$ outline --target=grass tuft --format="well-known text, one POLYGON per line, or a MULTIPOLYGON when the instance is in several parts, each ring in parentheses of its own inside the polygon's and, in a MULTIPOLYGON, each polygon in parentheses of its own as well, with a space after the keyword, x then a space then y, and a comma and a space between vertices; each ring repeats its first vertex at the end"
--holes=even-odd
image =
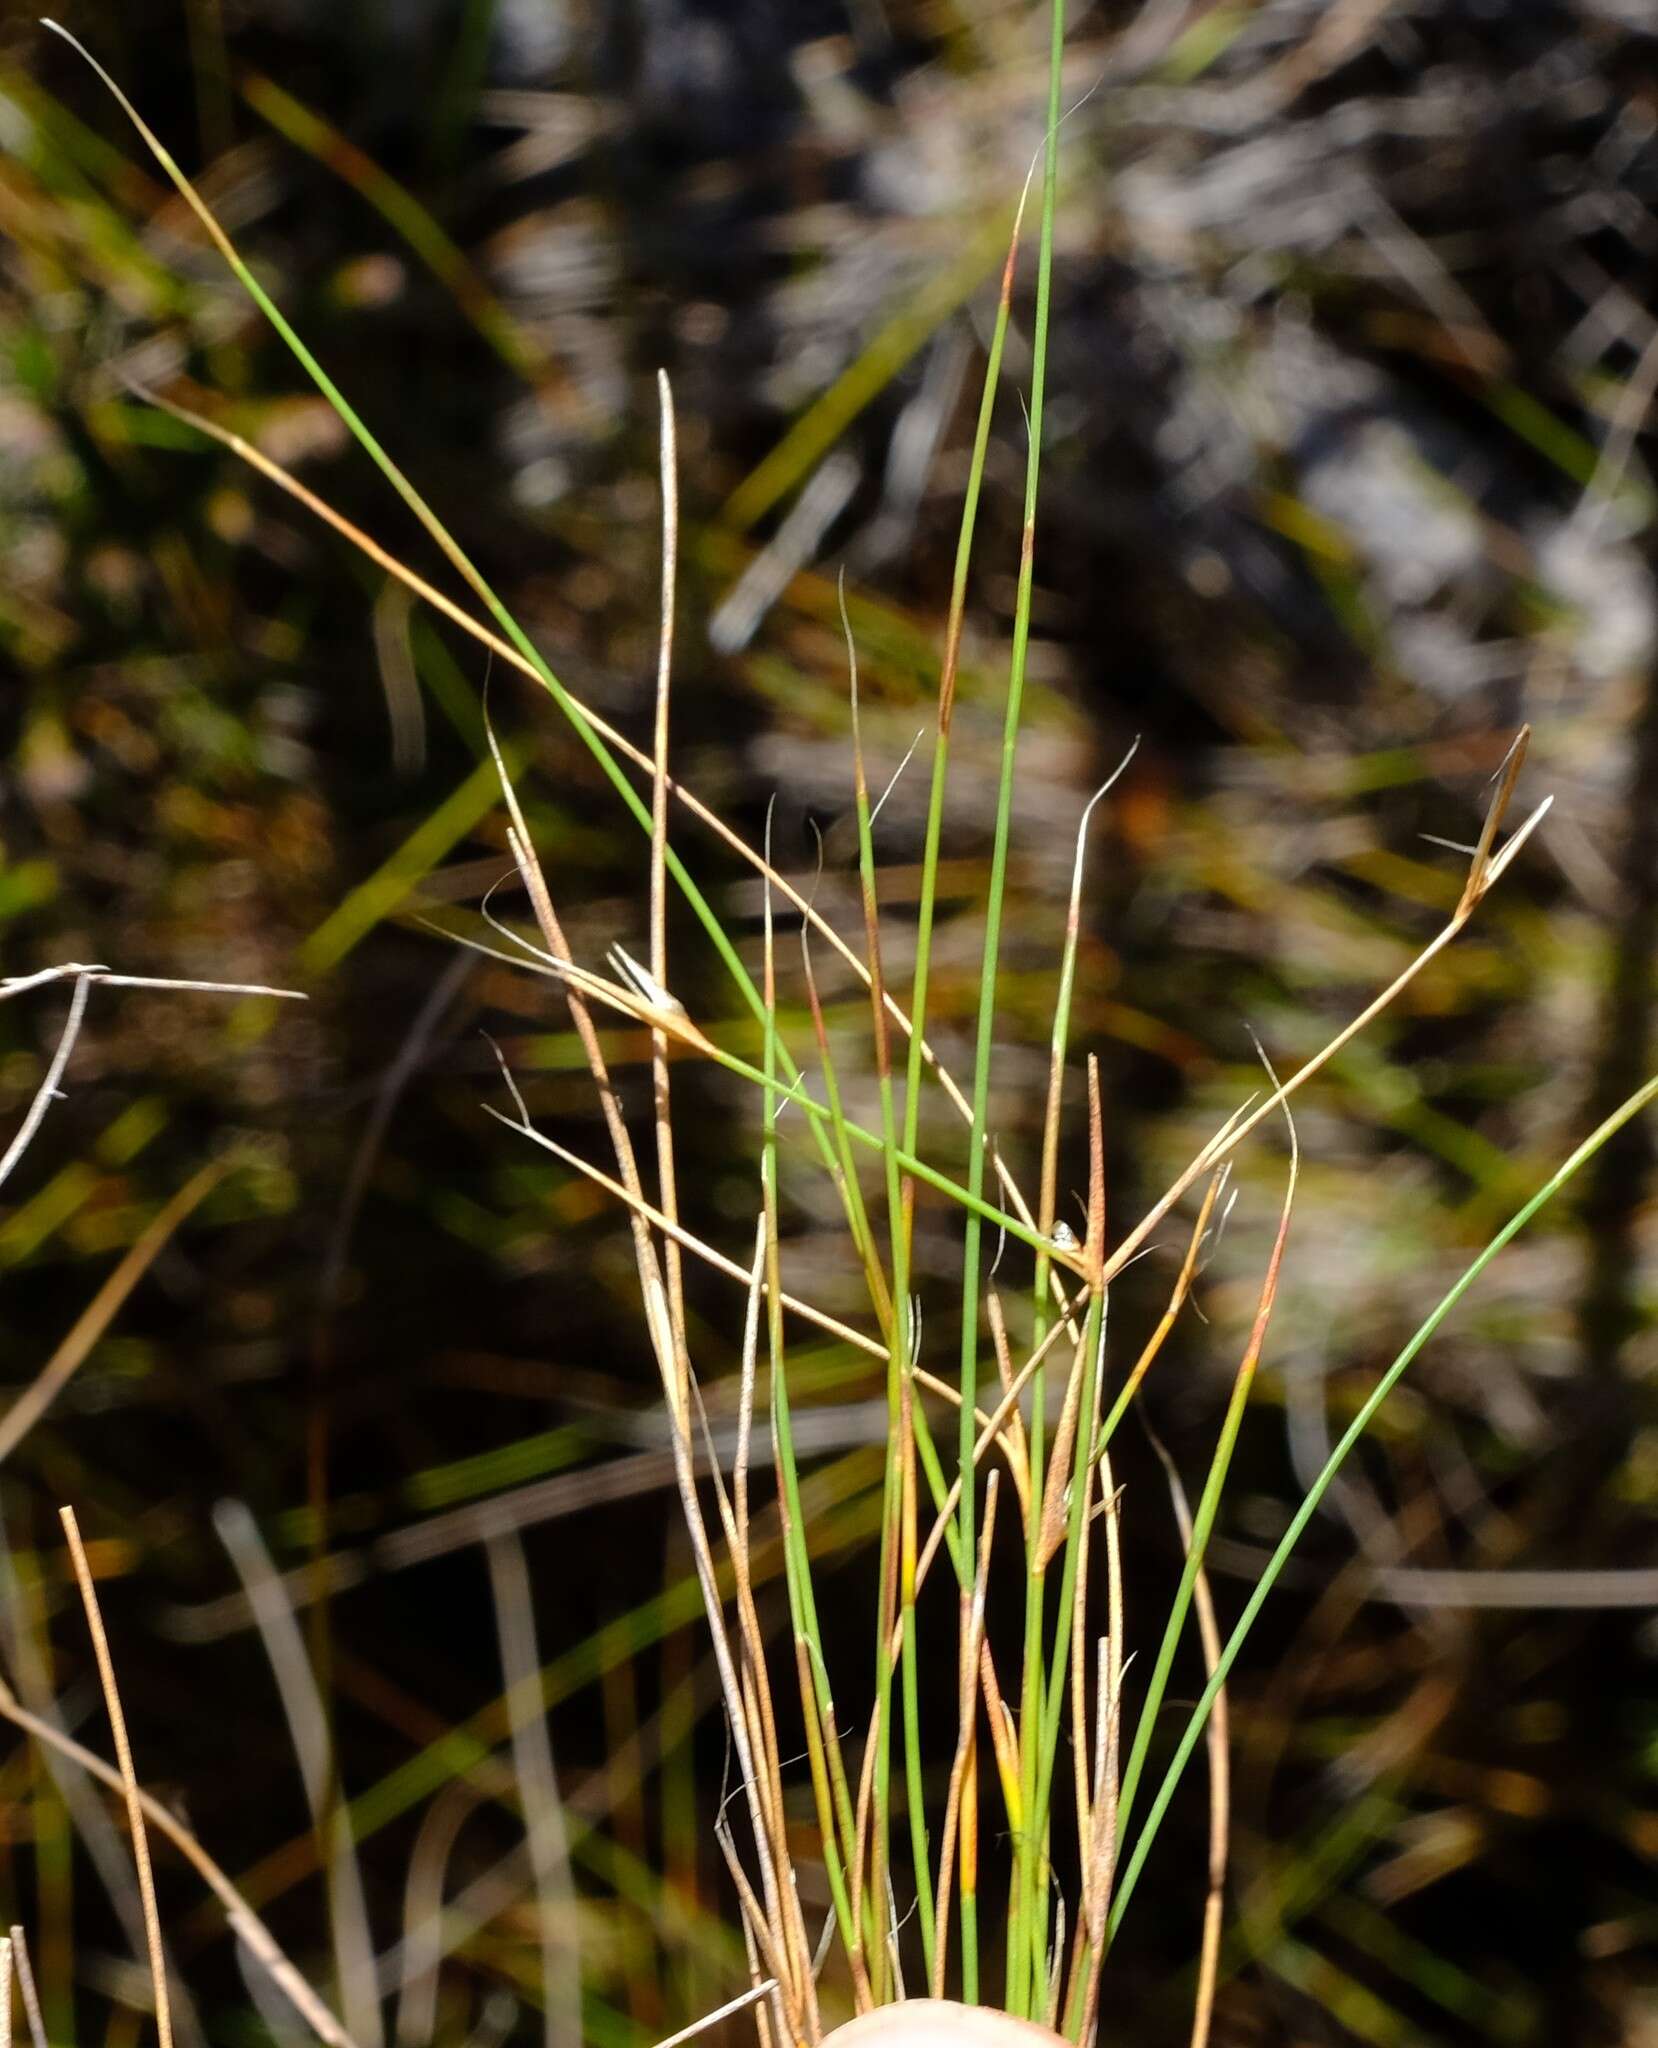
MULTIPOLYGON (((753 846, 686 788, 669 766, 679 520, 673 393, 659 379, 663 586, 650 748, 635 746, 570 692, 247 267, 211 211, 113 80, 89 58, 236 277, 471 592, 471 608, 447 598, 251 446, 202 415, 165 408, 226 445, 552 698, 648 844, 646 962, 610 944, 603 971, 578 959, 515 786, 516 762, 487 720, 478 788, 493 778, 535 936, 493 918, 466 944, 557 987, 601 1112, 610 1161, 601 1167, 537 1128, 503 1057, 504 1124, 622 1207, 662 1403, 668 1452, 733 1756, 734 1793, 711 1822, 724 1858, 751 1978, 705 2024, 751 2008, 766 2041, 817 2043, 840 2005, 867 2012, 922 1984, 1097 2040, 1108 1955, 1197 1742, 1210 1736, 1211 1853, 1197 1908, 1197 2043, 1212 2014, 1226 1857, 1225 1685, 1252 1627, 1322 1497, 1392 1389, 1493 1258, 1658 1091, 1658 1079, 1636 1092, 1498 1230, 1383 1375, 1304 1499, 1230 1635, 1222 1642, 1204 1571, 1287 1266, 1301 1155, 1291 1105, 1466 929, 1547 813, 1546 802, 1507 829, 1529 736, 1522 730, 1499 771, 1455 906, 1441 931, 1312 1057, 1233 1113, 1133 1226, 1111 1236, 1105 1085, 1097 1055, 1083 1060, 1081 1134, 1065 1128, 1089 825, 1133 751, 1078 819, 1063 939, 1054 967, 1034 1204, 995 1129, 1002 971, 1038 541, 1065 23, 1052 6, 1020 549, 966 1089, 927 1042, 962 632, 989 437, 1016 295, 1022 200, 1014 218, 987 356, 942 644, 910 987, 896 992, 854 636, 843 591, 862 942, 851 943, 780 868, 769 831, 753 846), (1125 1742, 1124 1512, 1110 1460, 1116 1433, 1185 1310, 1230 1207, 1229 1167, 1242 1143, 1279 1115, 1289 1130, 1286 1184, 1250 1330, 1195 1509, 1169 1472, 1185 1557, 1125 1742), (831 1638, 819 1598, 826 1473, 813 1470, 802 1323, 881 1369, 885 1402, 869 1646, 831 1638), (753 1228, 732 1251, 676 1119, 675 1068, 688 1060, 714 1065, 746 1089, 755 1133, 753 1228), (1118 1378, 1109 1313, 1111 1284, 1189 1196, 1186 1250, 1161 1320, 1118 1378), (687 1304, 687 1253, 742 1290, 735 1453, 721 1452, 703 1362, 711 1341, 687 1304), (826 1185, 863 1300, 831 1309, 790 1284, 792 1206, 811 1175, 826 1185), (759 953, 693 874, 669 829, 683 814, 712 830, 762 881, 759 953), (670 884, 679 891, 735 993, 735 1016, 693 1018, 677 995, 668 945, 670 884), (1142 1815, 1154 1739, 1195 1611, 1208 1682, 1142 1815), (822 1000, 811 946, 821 939, 862 988, 868 1027, 854 1050, 822 1000), (917 1251, 923 1203, 954 1228, 953 1318, 917 1251), (615 1073, 632 1042, 649 1048, 650 1141, 626 1115, 615 1073), (1087 1149, 1083 1234, 1061 1215, 1061 1160, 1068 1135, 1087 1149), (798 918, 807 1036, 790 996, 781 918, 798 918), (922 1601, 941 1552, 954 1579, 955 1640, 946 1647, 941 1599, 922 1601), (789 1640, 774 1643, 762 1575, 781 1575, 789 1640), (925 1674, 954 1669, 946 1724, 934 1727, 925 1674), (998 1971, 987 1963, 987 1914, 1005 1900, 998 1971), (931 1101, 947 1106, 949 1146, 923 1140, 931 1101), (773 1484, 755 1484, 754 1444, 769 1427, 773 1484), (992 1822, 981 1751, 987 1740, 1001 1815, 992 1822), (863 1121, 849 1112, 869 1074, 876 1105, 863 1121), (811 1926, 806 1899, 827 1894, 827 1927, 811 1926), (1074 1837, 1076 1877, 1068 1897, 1058 1885, 1074 1837)), ((488 1552, 503 1655, 507 1733, 543 1918, 541 1966, 548 2037, 581 2021, 576 1957, 545 1938, 549 1923, 574 1916, 573 1855, 539 1714, 548 1697, 517 1540, 495 1536, 488 1552)), ((0 1689, 0 1712, 67 1755, 86 1754, 0 1689)), ((135 1847, 149 1816, 118 1734, 135 1847)), ((70 1042, 100 970, 74 967, 70 1042)), ((769 472, 737 508, 753 518, 780 488, 769 472)), ((64 1052, 0 1178, 43 1118, 64 1052)), ((166 1989, 156 1936, 156 2005, 165 2048, 166 1989)), ((313 2006, 305 2016, 337 2048, 345 2035, 313 2006)), ((272 117, 295 109, 262 87, 272 117)))

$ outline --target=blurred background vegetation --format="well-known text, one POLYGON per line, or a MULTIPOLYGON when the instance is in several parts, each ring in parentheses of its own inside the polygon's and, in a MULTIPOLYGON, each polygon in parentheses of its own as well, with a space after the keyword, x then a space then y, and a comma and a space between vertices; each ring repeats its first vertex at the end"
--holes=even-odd
MULTIPOLYGON (((625 1236, 602 1197, 485 1116, 500 1047, 549 1130, 600 1157, 590 1090, 561 1004, 534 983, 461 949, 506 869, 476 648, 226 450, 145 402, 152 390, 244 437, 442 583, 442 566, 249 306, 93 77, 10 5, 0 18, 0 967, 91 961, 304 989, 305 1008, 99 990, 66 1099, 0 1201, 0 1329, 20 1391, 163 1203, 230 1149, 237 1165, 175 1235, 83 1368, 0 1473, 5 1671, 103 1740, 55 1506, 71 1500, 91 1541, 142 1773, 187 1818, 319 1983, 333 1972, 327 1829, 314 1829, 246 1585, 282 1572, 333 1735, 324 1802, 349 1800, 379 1991, 357 2025, 459 2043, 545 2035, 540 1901, 508 1753, 501 1652, 509 1589, 482 1540, 516 1531, 528 1561, 575 1899, 556 1902, 589 2040, 647 2044, 747 1981, 710 1830, 723 1754, 625 1236)), ((1517 725, 1536 729, 1522 797, 1555 809, 1477 925, 1303 1101, 1305 1174, 1286 1290, 1215 1559, 1231 1612, 1334 1432, 1468 1255, 1588 1125, 1647 1074, 1658 947, 1658 627, 1650 402, 1658 385, 1658 29, 1646 0, 1141 0, 1079 7, 1072 34, 1033 667, 997 1139, 1032 1160, 1072 831, 1090 787, 1143 734, 1097 836, 1075 1035, 1109 1079, 1112 1207, 1125 1223, 1255 1083, 1252 1031, 1288 1067, 1395 972, 1452 908, 1487 782, 1517 725)), ((776 796, 779 860, 854 929, 845 680, 833 586, 843 563, 877 783, 899 765, 935 688, 941 623, 987 329, 1013 203, 1040 137, 1042 21, 1022 0, 83 0, 65 18, 133 94, 307 338, 544 649, 562 679, 647 745, 656 629, 655 375, 666 367, 680 410, 684 527, 675 771, 739 824, 776 796)), ((1394 1406, 1317 1528, 1236 1689, 1234 1876, 1218 2039, 1646 2044, 1658 2038, 1658 1210, 1638 1128, 1501 1265, 1394 1406)), ((0 1857, 58 2042, 142 2033, 118 1838, 21 1743, 3 1758, 0 1857)), ((1011 392, 998 410, 962 685, 938 1042, 964 1045, 1011 611, 1024 428, 1011 392)), ((491 703, 579 958, 642 951, 644 851, 540 692, 498 675, 491 703)), ((1193 1326, 1151 1384, 1148 1409, 1187 1472, 1199 1470, 1251 1308, 1283 1160, 1261 1146, 1193 1326)), ((858 1658, 866 1641, 880 1417, 864 1360, 807 1359, 821 1445, 815 1538, 858 1658)), ((1115 1959, 1107 2025, 1125 2043, 1185 2026, 1205 1827, 1200 1787, 1163 1846, 1115 1959)), ((239 1958, 217 1912, 164 1860, 163 1911, 184 1981, 186 2040, 289 2038, 297 2025, 239 1958)), ((749 1108, 718 1076, 686 1073, 697 1203, 736 1250, 753 1216, 749 1108)), ((1132 1610, 1148 1628, 1179 1567, 1149 1452, 1127 1445, 1132 1610)), ((64 1016, 51 990, 0 1008, 0 1130, 36 1089, 64 1016)), ((903 969, 925 775, 912 768, 882 814, 903 969)), ((704 834, 678 839, 751 932, 754 886, 704 834)), ((1113 1330, 1140 1332, 1168 1283, 1166 1255, 1125 1276, 1113 1330)), ((732 1364, 735 1299, 694 1280, 715 1378, 732 1364)), ((723 1014, 718 982, 688 933, 676 990, 697 1015, 723 1014)), ((1027 369, 1028 291, 1016 304, 1010 368, 1027 369)), ((621 1041, 626 1087, 643 1100, 642 1045, 621 1041)))

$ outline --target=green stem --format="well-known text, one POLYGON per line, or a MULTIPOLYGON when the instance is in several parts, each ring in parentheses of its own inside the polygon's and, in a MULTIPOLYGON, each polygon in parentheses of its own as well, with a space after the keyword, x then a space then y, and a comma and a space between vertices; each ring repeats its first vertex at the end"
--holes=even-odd
MULTIPOLYGON (((1048 110, 1044 154, 1040 241, 1033 338, 1028 450, 1022 540, 988 898, 973 1083, 968 1190, 982 1196, 991 1055, 994 1033, 997 966, 1005 890, 1014 776, 1030 627, 1038 488, 1041 463, 1057 173, 1064 24, 1064 0, 1053 0, 1051 11, 1048 110)), ((1041 1972, 1032 1953, 1037 1831, 1028 1808, 1019 1844, 1010 1928, 1007 1997, 1010 2011, 1027 2015, 1032 2008, 1029 1981, 1041 1972)), ((962 1471, 971 1475, 977 1375, 981 1230, 970 1212, 964 1245, 961 1367, 962 1471)), ((964 1559, 975 1554, 974 1489, 963 1483, 958 1544, 964 1559)), ((1036 1722, 1021 1718, 1021 1748, 1036 1739, 1036 1722)), ((1028 1658, 1023 1687, 1027 1715, 1033 1684, 1028 1658)))
MULTIPOLYGON (((1092 1293, 1083 1333, 1084 1357, 1075 1435, 1071 1494, 1051 1667, 1046 1676, 1033 1798, 1026 1812, 1027 1837, 1046 1845, 1053 1779, 1072 1640, 1072 1620, 1083 1548, 1087 1540, 1088 1487, 1084 1483, 1089 1451, 1089 1420, 1095 1412, 1095 1392, 1103 1343, 1104 1293, 1092 1293)), ((1041 1939, 1032 1947, 1032 1998, 1046 1999, 1047 1878, 1045 1852, 1039 1870, 1040 1886, 1034 1905, 1033 1926, 1041 1939)), ((1087 1743, 1087 1729, 1073 1729, 1073 1741, 1087 1743)))
POLYGON ((1119 1927, 1176 1788, 1215 1704, 1259 1615, 1294 1550, 1343 1464, 1403 1375, 1486 1268, 1622 1127, 1658 1098, 1657 1075, 1616 1109, 1568 1158, 1477 1255, 1397 1355, 1338 1442, 1296 1512, 1255 1587, 1186 1726, 1117 1887, 1109 1920, 1112 1935, 1119 1927))
MULTIPOLYGON (((913 1337, 907 1236, 905 1231, 895 1099, 880 942, 879 907, 871 809, 863 748, 855 645, 845 607, 843 586, 840 593, 849 667, 860 882, 865 921, 891 1261, 892 1312, 887 1371, 888 1403, 887 1481, 882 1500, 896 1518, 890 1530, 883 1521, 883 1559, 892 1560, 896 1549, 902 1630, 900 1650, 907 1810, 925 1974, 931 1981, 936 1943, 935 1902, 928 1849, 920 1738, 916 1643, 913 1337)), ((890 1642, 883 1610, 877 1652, 878 1693, 885 1711, 891 1711, 890 1642)))

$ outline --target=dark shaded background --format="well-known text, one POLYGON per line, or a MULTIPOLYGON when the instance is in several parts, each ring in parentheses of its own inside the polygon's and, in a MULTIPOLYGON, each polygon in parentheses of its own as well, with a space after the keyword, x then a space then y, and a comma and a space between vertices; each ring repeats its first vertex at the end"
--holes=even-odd
MULTIPOLYGON (((593 1194, 483 1113, 502 1096, 486 1028, 534 1107, 571 1144, 603 1156, 580 1063, 559 1005, 428 923, 466 930, 505 867, 503 825, 478 768, 483 662, 235 459, 130 394, 127 379, 209 414, 294 467, 313 489, 442 582, 443 566, 250 309, 79 60, 9 9, 0 33, 0 928, 5 972, 94 960, 305 988, 304 1012, 101 992, 57 1110, 0 1208, 0 1314, 14 1384, 30 1380, 121 1251, 204 1157, 240 1144, 244 1163, 180 1233, 50 1416, 10 1458, 8 1672, 36 1674, 102 1740, 55 1531, 73 1499, 93 1542, 147 1778, 175 1800, 317 1981, 328 1980, 325 1890, 282 1714, 212 1504, 245 1502, 295 1590, 362 1833, 366 1903, 393 1991, 410 1872, 429 1872, 451 1830, 450 1893, 499 1868, 481 1925, 454 1929, 433 2023, 404 2007, 405 2038, 534 2039, 542 2021, 535 1921, 499 1726, 458 1734, 502 1687, 489 1585, 469 1510, 523 1526, 571 1816, 589 2040, 650 2042, 741 1982, 709 1829, 722 1760, 658 1447, 625 1233, 593 1194)), ((1307 1055, 1438 929, 1486 782, 1523 720, 1536 728, 1522 801, 1556 796, 1543 834, 1480 920, 1300 1112, 1306 1166, 1290 1276, 1218 1553, 1217 1597, 1232 1612, 1323 1446, 1448 1281, 1516 1202, 1610 1105, 1646 1077, 1658 922, 1658 696, 1649 410, 1658 376, 1658 34, 1643 0, 1092 6, 1073 24, 1033 670, 998 1127, 1009 1157, 1034 1158, 1046 981, 1056 959, 1073 833, 1088 788, 1143 734, 1096 838, 1077 1052, 1096 1051, 1111 1083, 1112 1204, 1125 1222, 1255 1082, 1250 1029, 1282 1065, 1307 1055)), ((685 524, 675 754, 688 782, 756 829, 775 795, 781 855, 805 877, 826 844, 820 903, 853 930, 842 656, 833 579, 846 564, 883 781, 917 730, 934 683, 957 511, 1007 217, 1039 138, 1045 24, 991 1, 144 0, 67 19, 136 98, 309 340, 546 650, 561 677, 642 739, 648 730, 657 576, 654 370, 670 370, 680 415, 685 524), (826 392, 866 397, 815 447, 788 438, 826 392)), ((1217 2037, 1229 2041, 1645 2042, 1657 2024, 1658 1495, 1650 1139, 1638 1129, 1497 1270, 1391 1409, 1275 1606, 1236 1701, 1238 1762, 1230 1943, 1217 2037)), ((91 1859, 72 1852, 58 1793, 20 1748, 5 1763, 9 1912, 30 1925, 55 2038, 132 2039, 145 1991, 91 1859)), ((580 956, 643 945, 642 852, 550 705, 497 675, 492 705, 580 956)), ((1010 391, 992 450, 966 673, 940 1014, 968 1017, 1015 562, 1024 429, 1010 391)), ((1244 1200, 1150 1409, 1184 1470, 1200 1475, 1254 1292, 1283 1160, 1276 1144, 1249 1156, 1244 1200)), ((1202 1884, 1201 1788, 1178 1816, 1116 1958, 1115 2039, 1161 2041, 1183 2025, 1202 1884)), ((856 1646, 874 1565, 863 1536, 875 1457, 845 1360, 823 1359, 829 1594, 856 1646)), ((752 1213, 748 1104, 688 1069, 682 1100, 709 1230, 735 1245, 752 1213)), ((163 1907, 202 2028, 262 2039, 263 2020, 214 1915, 172 1866, 163 1907)), ((1131 1447, 1134 1614, 1148 1637, 1178 1557, 1154 1464, 1131 1447)), ((63 1016, 55 994, 0 1008, 0 1108, 9 1129, 36 1085, 63 1016)), ((913 767, 882 816, 899 877, 919 848, 924 770, 913 767)), ((706 840, 680 843, 751 934, 759 900, 706 840)), ((724 1015, 725 995, 689 932, 674 955, 694 1013, 724 1015)), ((1156 1316, 1166 1265, 1131 1273, 1112 1303, 1135 1338, 1156 1316)), ((699 1279, 707 1372, 729 1367, 732 1297, 699 1279)), ((1008 348, 1028 377, 1028 288, 1008 348)))

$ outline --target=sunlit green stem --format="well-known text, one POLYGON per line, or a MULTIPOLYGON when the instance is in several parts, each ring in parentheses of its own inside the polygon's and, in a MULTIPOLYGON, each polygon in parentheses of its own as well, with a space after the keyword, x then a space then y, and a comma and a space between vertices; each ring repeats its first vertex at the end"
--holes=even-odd
MULTIPOLYGON (((1039 1885, 1032 1907, 1031 1990, 1033 2000, 1047 1998, 1047 1877, 1046 1856, 1053 1781, 1073 1632, 1072 1620, 1087 1529, 1090 1488, 1085 1484, 1090 1432, 1087 1421, 1095 1412, 1095 1395, 1103 1346, 1105 1294, 1092 1294, 1082 1337, 1084 1351, 1066 1539, 1064 1543, 1052 1662, 1046 1676, 1032 1798, 1026 1809, 1026 1835, 1044 1847, 1038 1870, 1039 1885)), ((1086 1730, 1073 1730, 1073 1740, 1086 1742, 1086 1730)))
MULTIPOLYGON (((973 1082, 968 1188, 973 1195, 982 1195, 991 1056, 995 1021, 997 965, 1006 879, 1014 777, 1030 627, 1038 488, 1041 464, 1061 94, 1064 18, 1063 0, 1052 0, 1048 108, 1044 155, 1040 243, 1033 336, 1028 449, 1022 540, 988 898, 973 1082)), ((1042 1853, 1038 1830, 1028 1804, 1020 1837, 1010 1919, 1007 1997, 1011 2011, 1027 2014, 1031 2010, 1030 1981, 1037 1973, 1032 1942, 1038 1858, 1042 1853)), ((963 1473, 971 1473, 977 1375, 981 1233, 976 1217, 968 1215, 963 1262, 961 1375, 963 1473)), ((974 1490, 962 1485, 959 1547, 964 1558, 974 1551, 974 1490)), ((1036 1740, 1038 1720, 1028 1718, 1032 1685, 1028 1657, 1021 1746, 1036 1740)))
MULTIPOLYGON (((863 747, 855 646, 841 589, 841 611, 849 664, 860 882, 864 913, 890 1244, 892 1313, 887 1376, 888 1400, 887 1478, 883 1493, 883 1585, 896 1564, 902 1629, 900 1650, 906 1793, 919 1924, 926 1975, 931 1979, 935 1949, 935 1905, 928 1847, 922 1771, 917 1674, 915 1446, 913 1432, 914 1366, 908 1247, 901 1188, 897 1123, 880 938, 879 904, 871 807, 863 747)), ((891 1711, 890 1641, 883 1601, 878 1623, 877 1692, 884 1721, 891 1711)))
POLYGON ((1345 1461, 1403 1375, 1490 1263, 1623 1127, 1658 1098, 1657 1075, 1616 1109, 1568 1158, 1477 1255, 1392 1362, 1348 1426, 1306 1494, 1258 1580, 1189 1719, 1117 1885, 1108 1925, 1112 1934, 1119 1927, 1176 1788, 1222 1690, 1253 1627, 1292 1554, 1345 1461))

